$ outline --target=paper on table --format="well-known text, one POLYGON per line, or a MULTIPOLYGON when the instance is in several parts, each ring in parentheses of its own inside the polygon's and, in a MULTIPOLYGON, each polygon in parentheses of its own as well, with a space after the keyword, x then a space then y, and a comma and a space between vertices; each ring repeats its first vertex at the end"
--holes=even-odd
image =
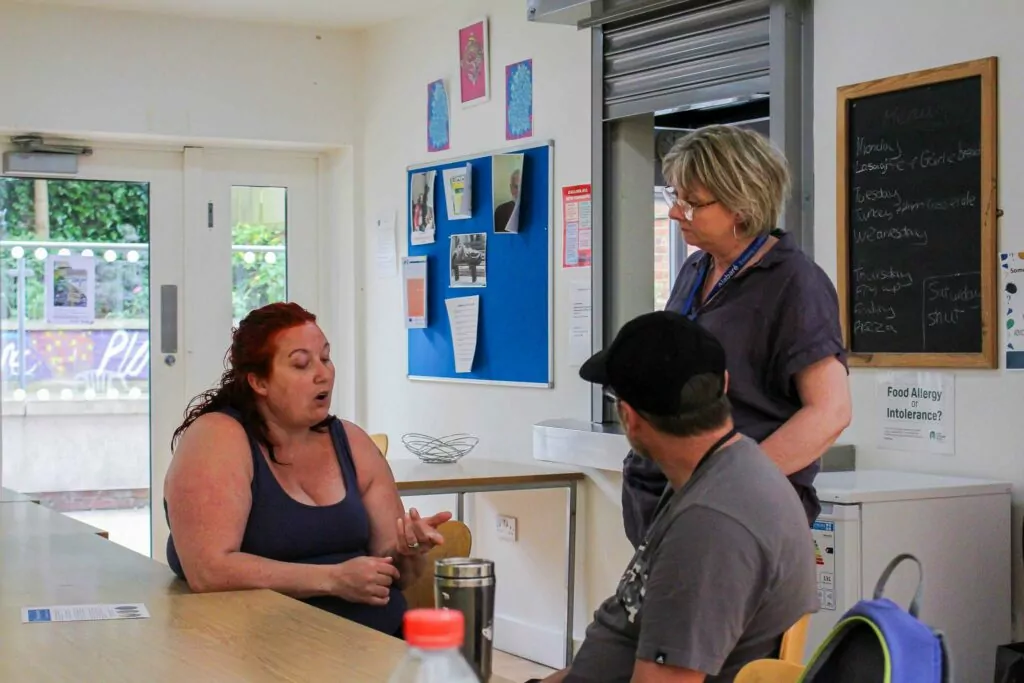
POLYGON ((379 277, 389 277, 395 275, 397 268, 397 242, 395 230, 396 224, 395 212, 387 212, 382 214, 376 219, 374 232, 375 236, 375 250, 376 272, 379 277))
POLYGON ((477 342, 480 295, 445 299, 450 323, 456 373, 471 373, 477 342))
POLYGON ((404 285, 403 290, 405 325, 407 329, 421 329, 427 327, 427 256, 415 256, 403 258, 403 275, 404 285))
POLYGON ((591 331, 592 327, 592 303, 591 286, 589 282, 576 282, 570 284, 570 315, 569 338, 569 362, 571 366, 580 366, 592 355, 591 331))
POLYGON ((472 216, 471 199, 472 193, 471 189, 472 167, 468 162, 464 167, 459 167, 442 170, 448 220, 460 220, 467 219, 472 216))
POLYGON ((69 605, 22 608, 22 623, 39 623, 125 619, 143 619, 151 617, 148 610, 143 603, 123 603, 117 604, 69 605))

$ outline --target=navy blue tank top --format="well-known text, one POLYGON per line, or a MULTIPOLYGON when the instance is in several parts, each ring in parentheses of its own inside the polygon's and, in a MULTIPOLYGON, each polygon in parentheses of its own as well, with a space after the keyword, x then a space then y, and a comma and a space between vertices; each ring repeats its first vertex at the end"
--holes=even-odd
MULTIPOLYGON (((368 554, 370 535, 369 518, 361 496, 347 436, 340 420, 335 419, 330 423, 329 430, 345 484, 346 493, 343 500, 333 505, 320 506, 308 505, 295 500, 279 484, 254 437, 249 434, 254 473, 251 486, 252 504, 239 551, 278 561, 303 564, 337 564, 368 554)), ((406 601, 400 589, 393 584, 388 605, 381 607, 349 602, 337 597, 325 596, 303 599, 306 603, 390 635, 400 636, 406 601)), ((172 570, 181 578, 186 578, 174 545, 173 537, 168 537, 167 558, 172 570)))

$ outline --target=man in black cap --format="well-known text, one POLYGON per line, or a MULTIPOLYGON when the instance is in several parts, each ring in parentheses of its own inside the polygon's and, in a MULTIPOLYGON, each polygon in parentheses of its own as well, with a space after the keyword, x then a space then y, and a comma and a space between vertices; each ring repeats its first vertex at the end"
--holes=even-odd
POLYGON ((628 683, 731 683, 742 665, 776 653, 782 634, 803 616, 818 609, 813 544, 803 507, 791 484, 757 444, 734 430, 727 393, 726 354, 717 340, 701 326, 674 312, 655 312, 629 321, 607 349, 591 357, 580 370, 581 378, 603 386, 614 399, 628 440, 635 453, 655 461, 670 480, 653 520, 613 595, 600 606, 572 667, 549 677, 546 681, 628 683))

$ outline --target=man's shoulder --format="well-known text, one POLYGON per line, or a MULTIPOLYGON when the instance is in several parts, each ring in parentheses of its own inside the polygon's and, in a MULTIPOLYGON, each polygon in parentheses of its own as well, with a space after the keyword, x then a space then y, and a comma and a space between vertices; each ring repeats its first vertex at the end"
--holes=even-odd
POLYGON ((734 497, 725 485, 720 484, 723 479, 727 481, 733 486, 760 488, 769 493, 777 486, 783 490, 788 486, 788 482, 783 474, 755 440, 743 435, 739 440, 721 449, 714 461, 710 463, 704 478, 715 485, 694 487, 706 495, 724 496, 730 499, 734 497))
POLYGON ((744 437, 735 443, 723 448, 702 477, 680 501, 677 516, 682 516, 684 524, 686 512, 692 508, 705 508, 733 520, 749 530, 760 541, 766 536, 787 533, 790 528, 806 530, 806 514, 792 485, 775 464, 754 440, 744 437), (772 510, 772 515, 766 515, 765 510, 772 510))

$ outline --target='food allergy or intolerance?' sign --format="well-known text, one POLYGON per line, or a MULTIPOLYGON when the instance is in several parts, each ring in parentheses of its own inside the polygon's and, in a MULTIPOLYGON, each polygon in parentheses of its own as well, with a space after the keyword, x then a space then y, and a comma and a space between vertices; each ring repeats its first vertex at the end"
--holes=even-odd
POLYGON ((945 373, 919 372, 896 372, 879 375, 877 387, 877 404, 879 408, 877 444, 880 448, 951 455, 954 451, 955 396, 953 375, 945 373))

